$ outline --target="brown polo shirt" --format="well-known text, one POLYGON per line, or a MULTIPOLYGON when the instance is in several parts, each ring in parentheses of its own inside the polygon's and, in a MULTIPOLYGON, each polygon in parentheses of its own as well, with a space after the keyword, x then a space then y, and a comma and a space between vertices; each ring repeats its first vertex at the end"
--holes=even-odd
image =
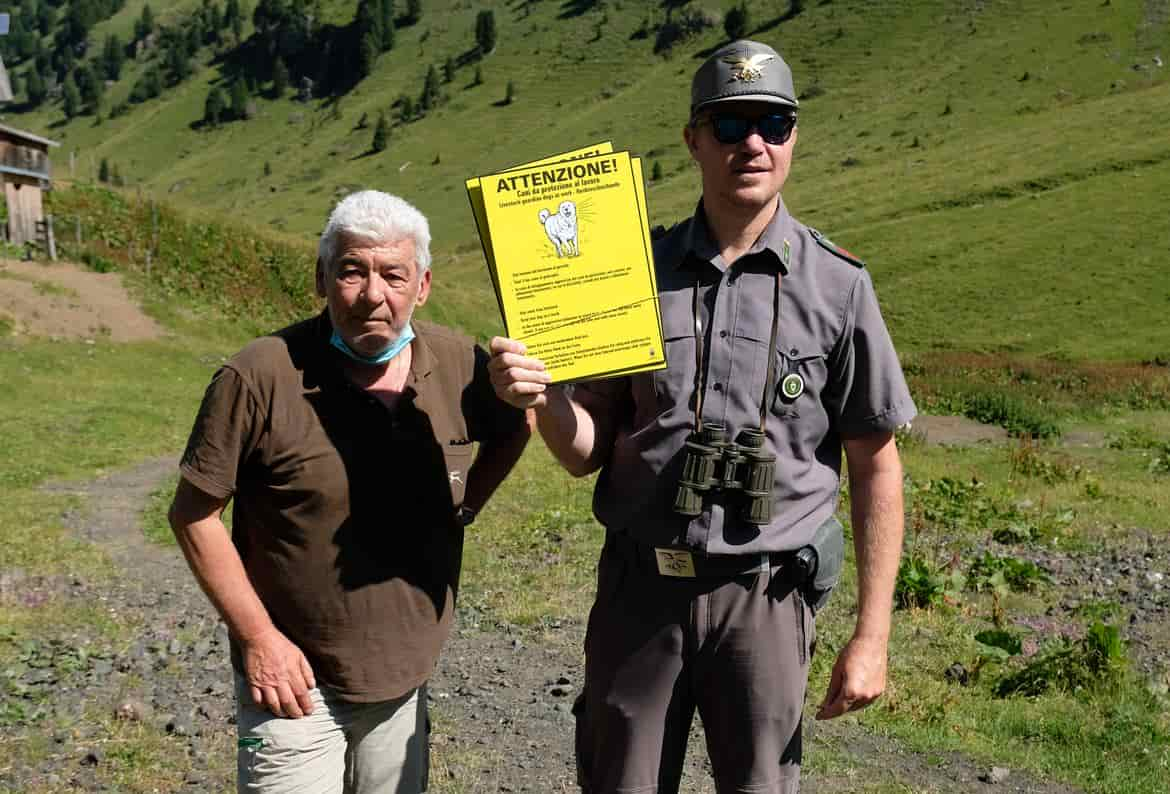
POLYGON ((804 546, 837 506, 843 438, 891 430, 911 420, 916 412, 867 270, 819 244, 811 230, 790 216, 783 204, 751 249, 734 264, 724 262, 707 226, 701 202, 695 214, 655 242, 654 253, 668 367, 664 370, 577 385, 588 405, 618 418, 617 438, 595 488, 594 511, 601 524, 651 545, 680 543, 710 554, 729 554, 784 551, 804 546), (702 406, 703 422, 724 424, 732 439, 741 429, 759 426, 761 400, 766 404, 767 449, 776 454, 772 522, 762 528, 739 520, 735 500, 722 493, 706 499, 703 514, 691 520, 672 511, 687 438, 694 426, 696 357, 693 297, 697 282, 705 384, 702 406), (774 388, 765 395, 776 276, 782 276, 774 388), (799 376, 803 389, 793 396, 784 392, 785 375, 799 376))
MULTIPOLYGON (((349 701, 372 702, 398 697, 428 679, 450 626, 460 570, 463 533, 455 518, 472 461, 473 442, 505 438, 523 427, 524 413, 497 400, 488 380, 486 352, 467 337, 437 325, 415 321, 411 372, 403 396, 393 411, 347 379, 340 368, 340 353, 328 345, 332 329, 326 313, 252 342, 215 374, 204 398, 180 468, 183 477, 206 494, 233 500, 233 538, 251 581, 277 627, 306 654, 318 681, 349 701)), ((233 648, 233 663, 240 669, 239 653, 233 648)))

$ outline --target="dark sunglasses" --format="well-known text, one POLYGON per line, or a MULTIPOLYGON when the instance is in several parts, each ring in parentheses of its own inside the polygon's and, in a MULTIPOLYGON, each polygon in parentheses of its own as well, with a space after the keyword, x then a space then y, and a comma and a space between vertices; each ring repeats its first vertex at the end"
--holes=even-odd
POLYGON ((715 139, 722 144, 736 144, 747 138, 753 130, 757 131, 766 143, 773 145, 782 145, 787 141, 796 125, 796 115, 788 113, 775 113, 753 118, 733 113, 713 113, 709 118, 715 139))

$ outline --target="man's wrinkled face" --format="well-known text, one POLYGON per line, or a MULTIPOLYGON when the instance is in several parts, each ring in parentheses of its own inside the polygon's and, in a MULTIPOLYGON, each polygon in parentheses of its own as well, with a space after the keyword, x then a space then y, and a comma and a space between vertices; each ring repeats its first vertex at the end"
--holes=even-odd
POLYGON ((752 102, 727 102, 700 114, 697 122, 684 128, 684 137, 692 157, 698 165, 702 175, 704 204, 719 203, 730 209, 754 210, 762 208, 779 194, 788 176, 797 135, 795 127, 783 144, 768 144, 754 126, 747 136, 737 143, 721 143, 715 138, 710 119, 714 112, 740 115, 750 119, 757 119, 777 112, 778 106, 772 103, 752 102))
POLYGON ((424 305, 429 294, 431 274, 429 268, 420 274, 417 266, 414 240, 409 237, 387 242, 375 242, 342 234, 338 241, 338 252, 332 267, 319 265, 317 273, 317 293, 326 299, 331 322, 347 345, 356 353, 369 357, 376 356, 396 341, 417 307, 424 305))

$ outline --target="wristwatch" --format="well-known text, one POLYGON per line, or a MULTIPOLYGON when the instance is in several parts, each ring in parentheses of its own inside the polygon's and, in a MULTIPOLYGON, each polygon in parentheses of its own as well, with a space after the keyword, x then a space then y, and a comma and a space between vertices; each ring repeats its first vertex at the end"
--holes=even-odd
POLYGON ((456 512, 456 519, 460 527, 465 527, 471 525, 474 521, 477 514, 477 511, 465 505, 461 505, 456 512))

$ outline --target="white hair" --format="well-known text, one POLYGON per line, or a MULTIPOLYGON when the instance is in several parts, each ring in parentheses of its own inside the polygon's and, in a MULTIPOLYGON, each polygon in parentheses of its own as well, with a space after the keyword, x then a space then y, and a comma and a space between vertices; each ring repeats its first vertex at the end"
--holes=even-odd
POLYGON ((428 269, 431 264, 429 224, 424 215, 415 207, 399 197, 375 190, 366 190, 350 194, 340 201, 331 212, 319 242, 318 255, 327 269, 332 270, 337 250, 339 237, 343 234, 373 243, 391 242, 410 237, 414 240, 416 264, 420 274, 428 269))

